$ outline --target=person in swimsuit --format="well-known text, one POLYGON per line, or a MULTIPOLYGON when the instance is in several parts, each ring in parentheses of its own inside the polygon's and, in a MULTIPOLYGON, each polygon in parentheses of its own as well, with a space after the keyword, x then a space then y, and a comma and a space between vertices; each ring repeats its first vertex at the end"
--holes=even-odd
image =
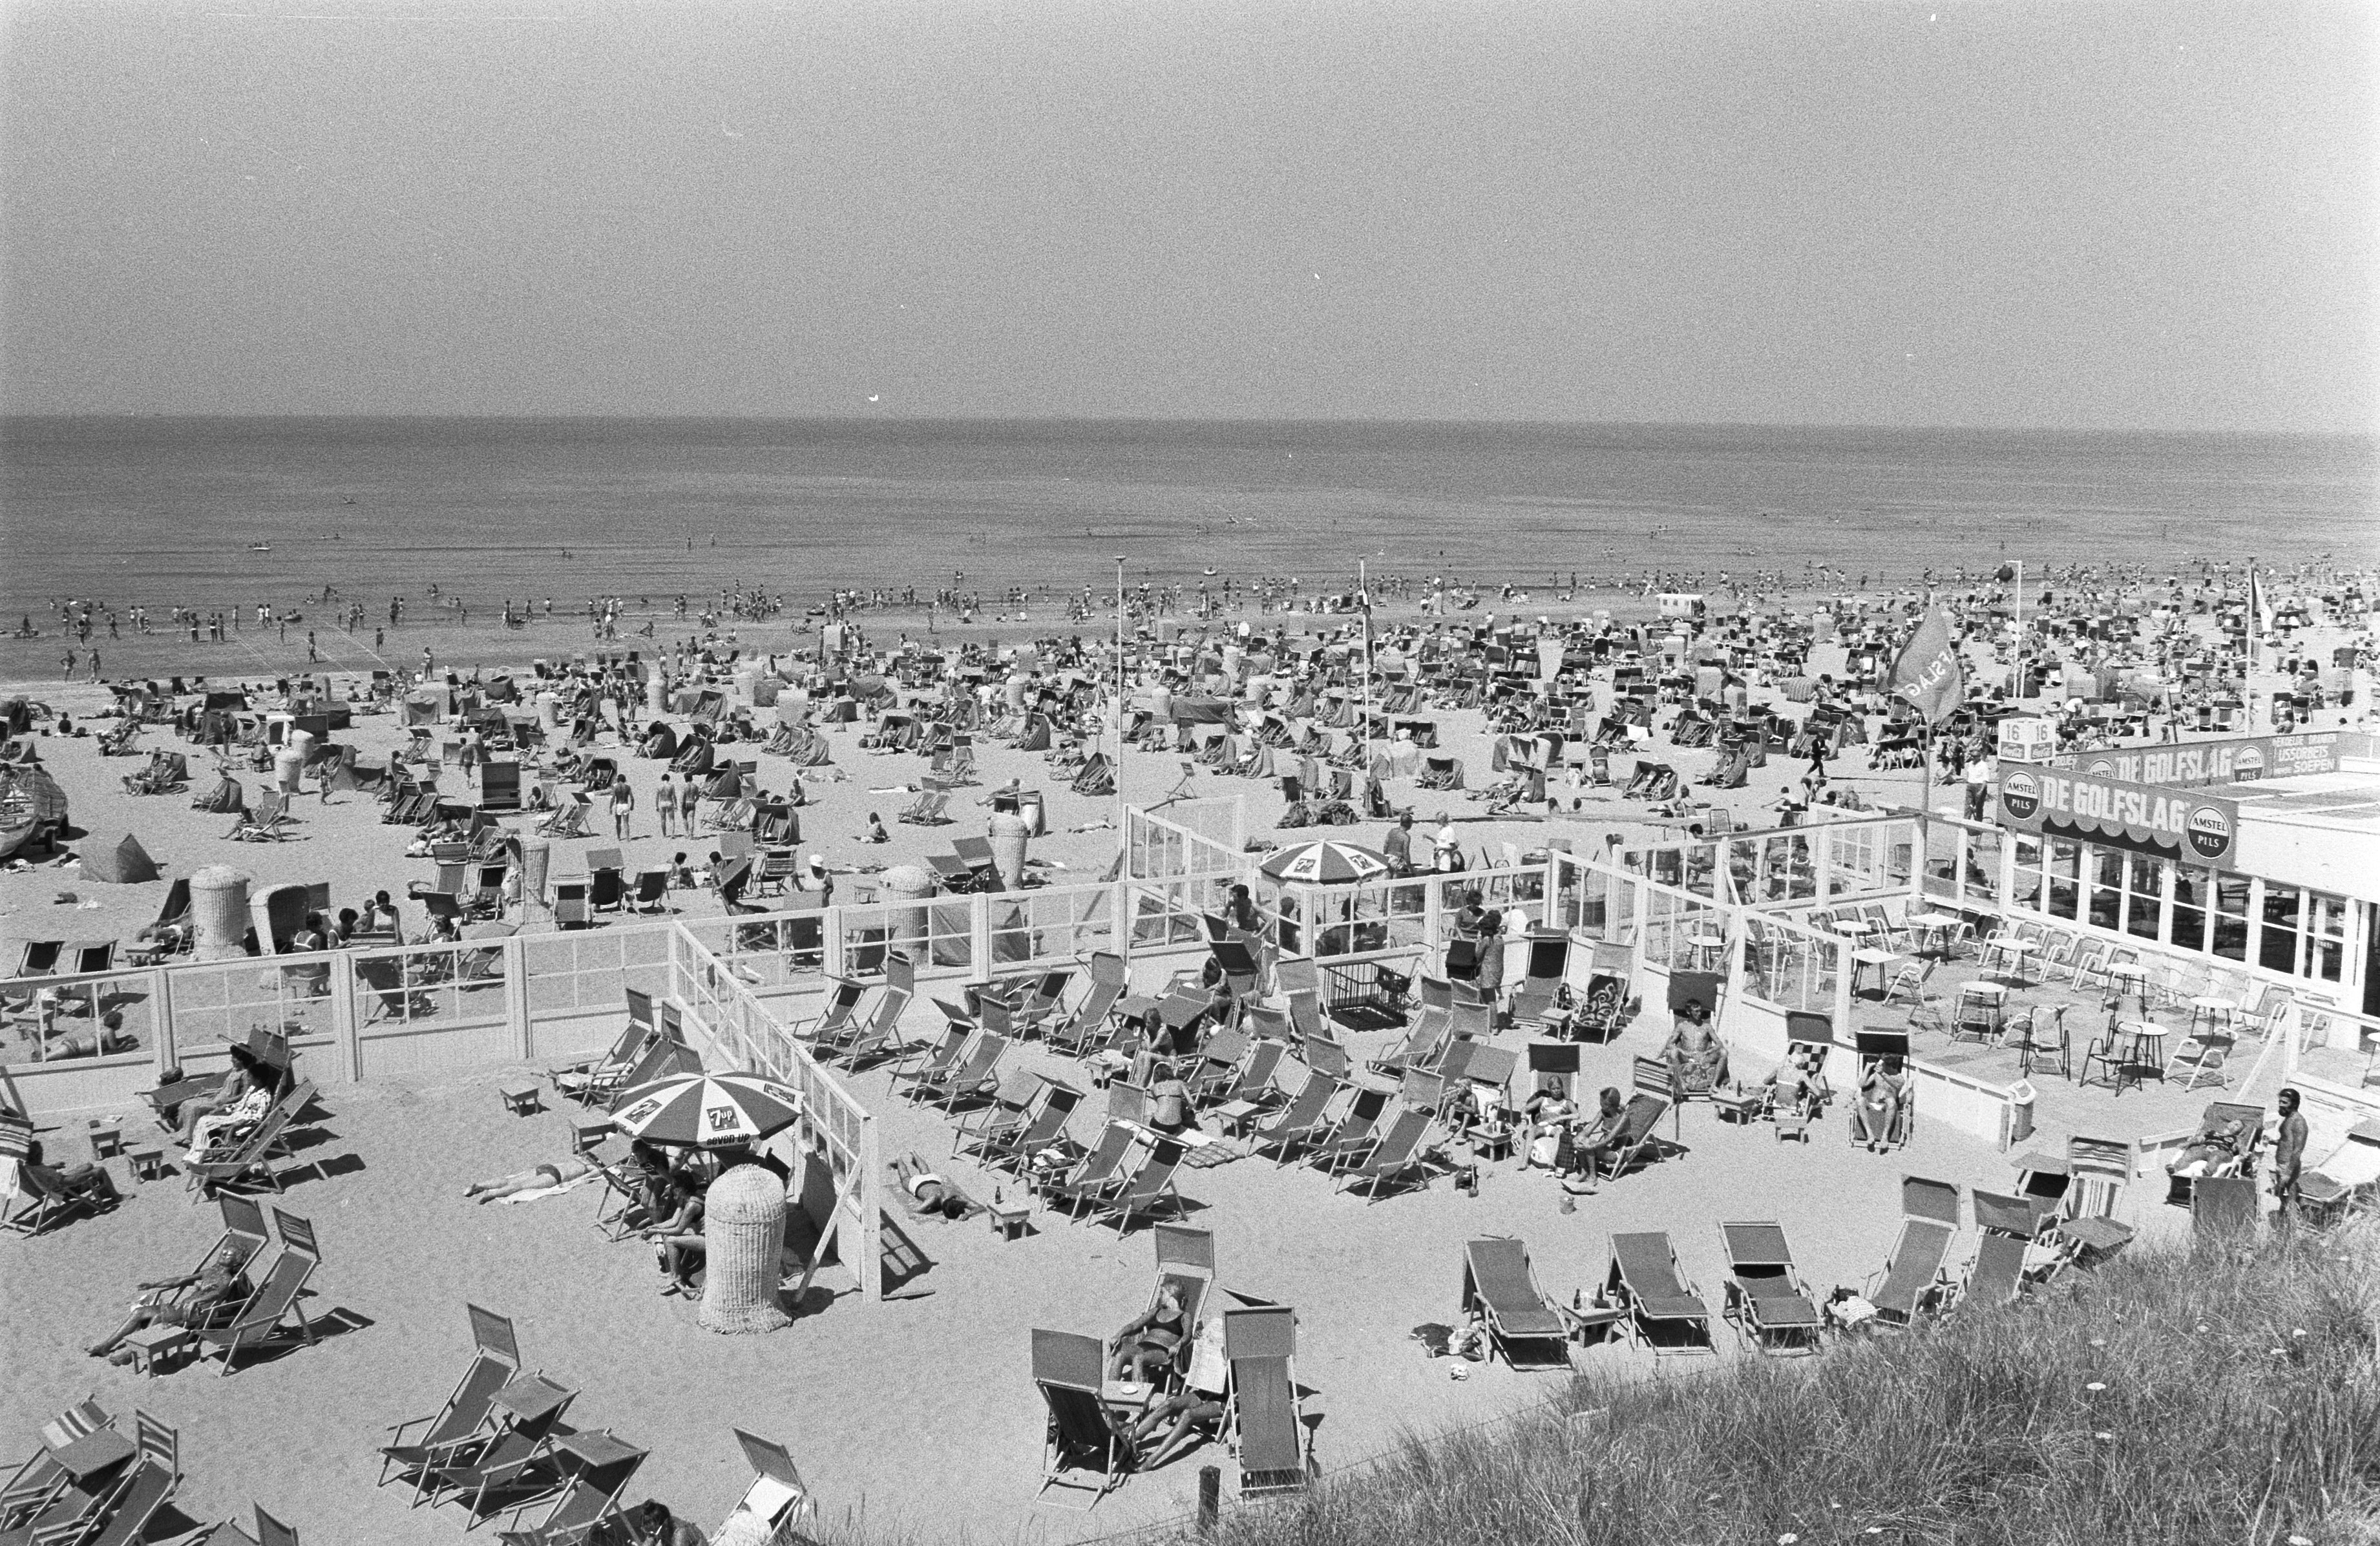
POLYGON ((921 1157, 914 1152, 895 1159, 892 1165, 906 1206, 914 1217, 932 1214, 953 1219, 965 1219, 983 1211, 982 1207, 948 1179, 933 1172, 921 1157))
POLYGON ((1129 1431, 1128 1441, 1136 1451, 1161 1426, 1171 1421, 1171 1429, 1137 1468, 1153 1469, 1196 1445, 1194 1430, 1219 1425, 1226 1413, 1223 1397, 1227 1369, 1220 1317, 1201 1321, 1196 1335, 1183 1389, 1151 1407, 1129 1431))
POLYGON ((541 1163, 528 1169, 502 1177, 472 1183, 463 1195, 482 1204, 520 1192, 559 1187, 591 1174, 595 1168, 592 1163, 581 1157, 572 1156, 559 1161, 541 1163))
POLYGON ((1143 1380, 1150 1369, 1162 1369, 1171 1363, 1186 1333, 1185 1311, 1179 1290, 1172 1282, 1163 1283, 1151 1308, 1122 1327, 1114 1339, 1115 1352, 1109 1371, 1111 1380, 1143 1380))
POLYGON ((218 1313, 244 1303, 252 1290, 244 1270, 247 1254, 237 1243, 227 1241, 196 1271, 177 1277, 138 1284, 143 1297, 118 1329, 86 1349, 90 1356, 129 1363, 133 1354, 121 1345, 135 1333, 151 1326, 193 1326, 206 1324, 218 1313))
POLYGON ((1661 1056, 1670 1067, 1673 1087, 1688 1092, 1707 1091, 1726 1084, 1728 1074, 1728 1051, 1712 1028, 1709 1009, 1698 1000, 1688 1000, 1674 1019, 1672 1032, 1661 1049, 1661 1056))

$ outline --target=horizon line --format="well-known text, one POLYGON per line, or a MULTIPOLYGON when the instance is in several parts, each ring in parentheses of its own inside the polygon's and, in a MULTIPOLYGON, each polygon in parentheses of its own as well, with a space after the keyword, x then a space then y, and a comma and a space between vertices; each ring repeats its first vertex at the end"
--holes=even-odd
POLYGON ((215 423, 308 422, 323 424, 404 421, 430 423, 716 423, 908 427, 989 426, 1062 426, 1258 428, 1262 427, 1627 429, 1896 433, 1953 435, 2123 436, 2165 439, 2380 440, 2380 428, 2284 429, 2236 428, 2167 429, 2119 426, 1983 425, 1755 420, 1694 420, 1350 417, 1116 416, 967 414, 904 416, 839 413, 437 412, 226 413, 119 409, 115 410, 0 410, 0 425, 68 421, 146 420, 215 423))

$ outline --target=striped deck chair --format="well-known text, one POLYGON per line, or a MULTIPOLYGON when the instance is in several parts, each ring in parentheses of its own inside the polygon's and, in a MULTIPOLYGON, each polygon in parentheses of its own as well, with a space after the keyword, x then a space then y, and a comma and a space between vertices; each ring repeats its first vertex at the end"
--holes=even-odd
POLYGON ((1478 1311, 1492 1346, 1515 1371, 1569 1370, 1569 1339, 1572 1323, 1541 1292, 1524 1242, 1513 1238, 1493 1237, 1471 1240, 1465 1245, 1461 1309, 1478 1311))
POLYGON ((1310 1431, 1305 1426, 1294 1368, 1296 1339, 1294 1310, 1285 1306, 1225 1310, 1223 1316, 1224 1348, 1228 1372, 1226 1386, 1226 1431, 1240 1471, 1240 1493, 1245 1497, 1303 1489, 1311 1475, 1310 1431))
POLYGON ((1660 1356, 1716 1354, 1708 1308, 1696 1287, 1681 1274, 1677 1257, 1665 1231, 1614 1234, 1610 1237, 1611 1262, 1605 1288, 1612 1303, 1621 1309, 1633 1339, 1660 1356))
POLYGON ((1904 1215, 1900 1236, 1885 1266, 1868 1279, 1864 1295, 1876 1309, 1876 1324, 1899 1330, 1912 1325, 1918 1315, 1937 1308, 1942 1298, 1941 1270, 1949 1246, 1958 1230, 1960 1189, 1956 1184, 1906 1176, 1902 1184, 1904 1215))
POLYGON ((43 1427, 41 1443, 37 1443, 29 1457, 0 1489, 0 1528, 17 1530, 55 1505, 73 1483, 72 1474, 53 1457, 53 1452, 114 1423, 113 1416, 96 1404, 95 1395, 64 1410, 43 1427))
POLYGON ((1722 1318, 1731 1323, 1744 1342, 1765 1353, 1781 1356, 1811 1354, 1818 1349, 1824 1322, 1812 1295, 1799 1274, 1782 1226, 1773 1221, 1722 1223, 1719 1226, 1730 1275, 1723 1286, 1722 1318))

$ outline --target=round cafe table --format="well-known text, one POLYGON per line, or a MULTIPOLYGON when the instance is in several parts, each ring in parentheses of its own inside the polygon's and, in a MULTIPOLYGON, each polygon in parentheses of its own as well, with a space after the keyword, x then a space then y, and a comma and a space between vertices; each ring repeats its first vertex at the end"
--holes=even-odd
POLYGON ((1916 953, 1948 956, 1950 952, 1952 933, 1963 921, 1955 915, 1935 912, 1926 912, 1908 916, 1906 924, 1918 936, 1912 944, 1916 953))
POLYGON ((1697 966, 1703 970, 1717 970, 1726 948, 1727 942, 1724 936, 1700 933, 1691 937, 1688 944, 1697 952, 1697 966))
POLYGON ((2115 1069, 2115 1093, 2119 1095, 2128 1078, 2135 1087, 2142 1084, 2151 1073, 2164 1082, 2166 1028, 2145 1021, 2131 1021, 2119 1023, 2116 1035, 2130 1042, 2127 1053, 2115 1069))

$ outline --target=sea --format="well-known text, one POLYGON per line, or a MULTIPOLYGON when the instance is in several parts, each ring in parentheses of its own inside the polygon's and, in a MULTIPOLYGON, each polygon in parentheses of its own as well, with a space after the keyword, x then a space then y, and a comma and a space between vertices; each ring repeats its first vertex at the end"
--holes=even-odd
POLYGON ((390 597, 459 596, 475 610, 552 599, 557 612, 597 596, 701 601, 740 583, 812 603, 837 590, 1111 591, 1120 558, 1132 586, 1296 578, 1305 590, 1349 588, 1358 572, 1544 592, 1592 577, 1780 574, 1798 585, 1816 563, 1876 588, 2024 559, 2039 569, 2085 562, 2173 572, 2197 557, 2288 566, 2326 557, 2350 567, 2380 562, 2380 443, 2369 437, 2215 436, 1533 424, 603 419, 195 418, 129 417, 0 420, 0 615, 53 615, 55 598, 206 610, 316 604, 328 586, 378 613, 390 597))

